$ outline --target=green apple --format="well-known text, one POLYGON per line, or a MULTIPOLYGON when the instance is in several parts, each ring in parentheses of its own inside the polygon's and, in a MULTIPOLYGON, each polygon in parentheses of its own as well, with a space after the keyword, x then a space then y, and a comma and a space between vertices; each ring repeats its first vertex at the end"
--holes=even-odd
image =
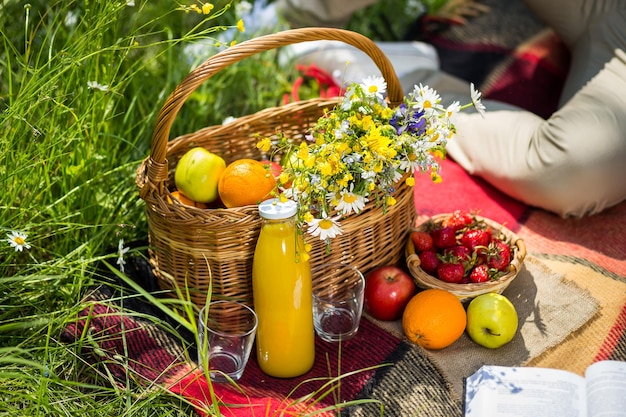
POLYGON ((202 147, 194 147, 183 155, 176 166, 175 175, 175 184, 178 190, 187 197, 192 200, 199 203, 208 203, 217 199, 218 195, 218 183, 220 178, 226 167, 224 159, 202 147))
POLYGON ((482 346, 493 349, 501 347, 511 341, 517 332, 518 324, 518 316, 515 307, 505 296, 495 293, 487 293, 475 297, 469 304, 467 308, 467 323, 466 330, 472 340, 482 346))

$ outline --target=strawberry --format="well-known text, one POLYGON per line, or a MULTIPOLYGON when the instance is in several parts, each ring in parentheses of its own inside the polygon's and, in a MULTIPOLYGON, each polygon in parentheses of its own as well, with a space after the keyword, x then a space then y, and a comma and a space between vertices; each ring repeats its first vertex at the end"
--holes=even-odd
POLYGON ((471 260, 472 252, 466 247, 461 245, 452 246, 444 249, 443 254, 446 255, 452 255, 456 257, 463 262, 467 262, 471 260))
POLYGON ((474 221, 474 217, 469 213, 465 212, 461 210, 456 210, 442 221, 442 226, 446 227, 450 227, 457 231, 465 227, 470 225, 474 221))
POLYGON ((489 269, 486 264, 481 264, 474 267, 471 271, 469 277, 469 281, 473 283, 479 283, 489 281, 490 277, 489 276, 489 269))
POLYGON ((420 261, 420 267, 426 272, 432 275, 436 273, 438 267, 441 261, 439 259, 435 251, 433 250, 428 250, 422 252, 418 254, 420 261))
POLYGON ((487 263, 488 267, 501 271, 505 270, 510 263, 511 259, 511 249, 509 245, 502 240, 498 239, 493 239, 489 246, 489 251, 487 255, 487 263))
POLYGON ((424 251, 433 250, 433 245, 434 245, 432 236, 428 232, 422 231, 415 231, 411 233, 411 238, 414 245, 416 251, 420 252, 424 251))
POLYGON ((437 274, 439 278, 443 281, 450 283, 458 283, 462 281, 464 277, 464 266, 458 261, 454 262, 453 260, 450 261, 445 261, 441 262, 437 269, 437 274))
POLYGON ((431 231, 431 233, 435 247, 439 249, 444 249, 448 247, 454 246, 457 244, 456 239, 456 234, 453 228, 449 227, 442 226, 431 231))
POLYGON ((491 233, 489 229, 469 229, 464 232, 461 237, 460 241, 462 245, 466 247, 473 253, 478 247, 487 247, 491 240, 491 233))

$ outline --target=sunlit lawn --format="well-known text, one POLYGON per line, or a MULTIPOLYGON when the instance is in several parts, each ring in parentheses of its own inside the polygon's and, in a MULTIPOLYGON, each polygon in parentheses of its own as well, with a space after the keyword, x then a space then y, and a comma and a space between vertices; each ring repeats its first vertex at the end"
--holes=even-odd
MULTIPOLYGON (((236 29, 243 10, 234 3, 217 2, 211 11, 198 2, 196 10, 175 2, 117 1, 32 1, 28 3, 8 0, 0 4, 0 142, 0 176, 3 185, 0 206, 0 416, 183 416, 192 414, 191 406, 171 395, 130 384, 129 389, 121 389, 78 357, 78 346, 59 342, 60 331, 77 316, 85 290, 102 279, 94 271, 103 259, 115 265, 119 240, 129 243, 146 237, 146 220, 135 183, 135 169, 148 154, 155 117, 166 97, 195 65, 219 51, 254 34, 236 29), (17 246, 8 244, 10 235, 17 246)), ((277 69, 275 52, 268 52, 216 75, 190 98, 174 124, 172 137, 222 122, 228 116, 245 115, 278 103, 289 86, 289 70, 277 69)))

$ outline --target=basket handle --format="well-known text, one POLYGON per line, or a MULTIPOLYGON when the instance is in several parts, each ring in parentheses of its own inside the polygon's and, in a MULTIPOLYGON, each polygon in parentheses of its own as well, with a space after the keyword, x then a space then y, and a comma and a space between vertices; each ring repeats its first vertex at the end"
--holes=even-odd
POLYGON ((157 183, 167 178, 167 167, 166 156, 170 130, 176 116, 187 98, 204 82, 221 70, 250 56, 291 44, 310 41, 325 40, 332 40, 341 41, 359 49, 368 55, 378 67, 387 83, 387 92, 390 102, 397 105, 403 100, 403 91, 394 69, 389 60, 375 43, 363 35, 347 30, 331 28, 302 28, 283 31, 251 39, 231 47, 209 58, 187 75, 179 85, 174 89, 159 112, 152 138, 148 177, 153 183, 157 183))

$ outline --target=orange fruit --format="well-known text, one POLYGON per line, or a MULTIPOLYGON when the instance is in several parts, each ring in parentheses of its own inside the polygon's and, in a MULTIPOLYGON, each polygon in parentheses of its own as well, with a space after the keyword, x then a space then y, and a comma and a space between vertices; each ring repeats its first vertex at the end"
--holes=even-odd
POLYGON ((239 159, 229 164, 224 171, 221 176, 218 183, 218 193, 224 205, 228 208, 257 204, 262 201, 270 197, 270 193, 276 188, 276 179, 272 174, 269 166, 253 159, 239 159))
POLYGON ((445 348, 455 342, 464 332, 466 325, 466 312, 460 300, 450 292, 440 289, 428 289, 420 292, 411 299, 405 308, 402 319, 402 325, 405 336, 412 342, 428 349, 436 350, 445 348))
MULTIPOLYGON (((196 202, 187 197, 178 190, 176 190, 171 192, 172 197, 182 204, 188 206, 194 207, 201 208, 203 209, 208 208, 208 205, 204 203, 196 202)), ((172 203, 171 199, 167 195, 168 203, 172 203)))

